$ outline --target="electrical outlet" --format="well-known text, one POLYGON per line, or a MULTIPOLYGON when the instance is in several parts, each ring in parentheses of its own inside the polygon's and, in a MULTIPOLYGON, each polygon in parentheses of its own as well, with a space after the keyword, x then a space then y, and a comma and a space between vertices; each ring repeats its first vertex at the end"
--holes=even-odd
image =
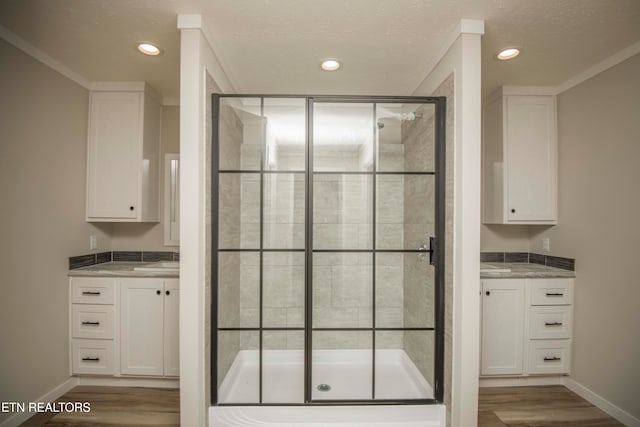
POLYGON ((542 250, 545 252, 550 252, 550 239, 548 238, 543 238, 542 241, 542 250))
POLYGON ((89 243, 90 248, 88 249, 92 250, 97 248, 97 237, 94 235, 90 235, 90 245, 89 243))

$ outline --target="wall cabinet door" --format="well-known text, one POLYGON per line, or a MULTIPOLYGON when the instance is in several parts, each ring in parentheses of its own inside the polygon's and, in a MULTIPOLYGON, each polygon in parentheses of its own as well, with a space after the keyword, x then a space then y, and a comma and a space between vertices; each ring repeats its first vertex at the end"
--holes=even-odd
POLYGON ((519 95, 514 88, 504 87, 489 97, 483 106, 482 176, 483 224, 557 224, 557 132, 555 95, 519 95))
POLYGON ((123 279, 121 285, 121 374, 162 376, 164 368, 163 364, 164 352, 164 335, 163 331, 164 317, 164 279, 123 279))
POLYGON ((481 355, 481 375, 518 375, 523 373, 524 316, 525 281, 521 279, 482 280, 482 322, 481 355))
POLYGON ((179 368, 179 279, 170 279, 165 281, 164 314, 164 376, 179 376, 180 371, 179 368))
POLYGON ((86 216, 87 221, 130 222, 156 222, 160 219, 158 202, 161 105, 141 87, 141 91, 97 91, 90 94, 87 161, 87 193, 86 216))
POLYGON ((506 214, 510 222, 556 220, 556 145, 555 104, 552 96, 507 96, 506 101, 506 135, 505 139, 507 178, 507 191, 506 214))

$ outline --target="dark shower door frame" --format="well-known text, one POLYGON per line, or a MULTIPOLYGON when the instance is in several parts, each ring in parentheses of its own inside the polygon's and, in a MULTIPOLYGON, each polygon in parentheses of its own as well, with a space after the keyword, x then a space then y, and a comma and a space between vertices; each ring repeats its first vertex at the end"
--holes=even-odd
MULTIPOLYGON (((211 213, 212 217, 211 292, 211 381, 210 385, 211 406, 257 406, 360 405, 406 405, 442 403, 444 394, 444 271, 445 195, 446 97, 349 96, 297 95, 212 94, 212 118, 211 213), (258 252, 260 256, 259 304, 262 311, 263 288, 262 277, 262 256, 264 252, 305 252, 305 324, 304 328, 286 327, 275 328, 259 326, 254 328, 218 328, 218 275, 219 179, 220 170, 219 147, 219 122, 220 102, 222 98, 260 98, 260 115, 264 118, 264 100, 276 98, 306 99, 306 116, 305 161, 305 249, 263 249, 263 237, 264 175, 275 171, 265 171, 265 143, 260 141, 260 171, 225 170, 224 173, 254 173, 260 175, 260 249, 236 249, 237 252, 258 252), (434 105, 435 149, 435 170, 431 172, 377 172, 377 154, 374 142, 372 171, 352 173, 373 176, 373 222, 372 249, 360 250, 339 249, 335 250, 314 250, 312 245, 313 235, 313 181, 311 177, 317 173, 313 169, 313 108, 315 103, 373 103, 374 127, 376 122, 376 104, 402 103, 434 105), (430 239, 429 257, 435 270, 434 285, 434 328, 376 328, 375 317, 375 254, 380 253, 426 253, 422 249, 381 250, 375 249, 376 235, 376 179, 377 175, 435 175, 435 236, 430 239), (313 252, 368 253, 373 254, 373 322, 371 328, 312 328, 313 279, 313 252), (373 336, 372 399, 328 400, 312 400, 312 331, 371 331, 373 336), (434 331, 434 399, 374 399, 375 387, 375 331, 404 331, 434 331), (303 331, 305 336, 304 357, 304 403, 262 403, 262 335, 263 331, 303 331), (259 332, 259 403, 218 403, 218 331, 240 331, 259 332)), ((301 171, 282 171, 282 173, 301 173, 301 171)), ((335 172, 344 175, 350 172, 335 172)))

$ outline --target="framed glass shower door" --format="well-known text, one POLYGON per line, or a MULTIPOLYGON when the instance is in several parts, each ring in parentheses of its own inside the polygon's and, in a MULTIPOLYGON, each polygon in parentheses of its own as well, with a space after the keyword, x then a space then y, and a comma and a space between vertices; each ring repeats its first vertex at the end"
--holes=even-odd
POLYGON ((212 187, 212 403, 220 405, 247 404, 332 404, 344 402, 379 403, 428 403, 442 400, 443 341, 442 249, 431 248, 430 238, 443 235, 444 99, 424 98, 214 96, 212 187))

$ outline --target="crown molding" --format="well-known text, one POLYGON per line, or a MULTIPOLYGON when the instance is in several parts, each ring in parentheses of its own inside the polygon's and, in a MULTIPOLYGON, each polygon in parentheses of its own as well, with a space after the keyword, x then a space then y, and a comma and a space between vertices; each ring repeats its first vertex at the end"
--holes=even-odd
POLYGON ((0 37, 20 50, 71 80, 81 86, 88 90, 91 90, 92 83, 88 80, 34 46, 5 27, 0 24, 0 37))
POLYGON ((556 87, 555 91, 557 95, 568 90, 620 63, 640 53, 640 41, 639 41, 631 45, 614 54, 602 61, 585 70, 570 78, 556 87))

